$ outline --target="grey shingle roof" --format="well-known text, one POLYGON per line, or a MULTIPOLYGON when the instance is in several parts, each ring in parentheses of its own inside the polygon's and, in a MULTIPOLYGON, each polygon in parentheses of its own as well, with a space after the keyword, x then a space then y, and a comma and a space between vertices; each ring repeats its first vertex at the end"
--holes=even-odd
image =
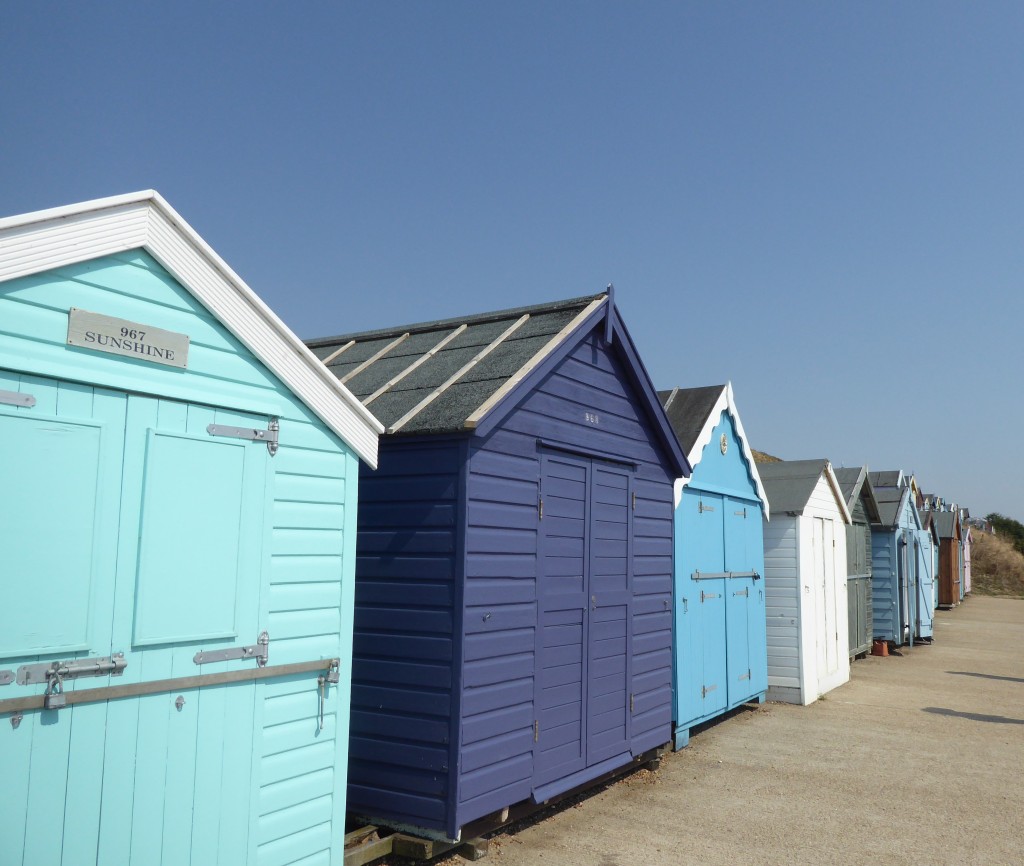
POLYGON ((910 496, 909 488, 881 487, 875 489, 875 495, 878 503, 881 522, 884 526, 893 527, 897 525, 900 514, 904 506, 904 499, 910 496))
POLYGON ((697 439, 704 427, 709 415, 719 400, 725 385, 716 385, 687 389, 677 388, 657 392, 658 396, 685 453, 689 456, 697 439))
POLYGON ((934 524, 940 538, 955 538, 955 513, 950 511, 934 512, 934 524))
POLYGON ((852 511, 858 497, 863 496, 869 520, 873 522, 880 521, 879 503, 866 466, 833 469, 843 495, 845 497, 848 509, 852 511))
POLYGON ((758 471, 765 488, 772 512, 776 514, 787 512, 801 513, 806 506, 812 493, 828 463, 824 458, 815 460, 787 461, 759 464, 758 471))
POLYGON ((595 302, 607 298, 603 293, 558 302, 306 341, 307 345, 389 430, 400 424, 400 432, 411 434, 452 432, 464 429, 467 419, 516 374, 523 370, 561 331, 595 302))
POLYGON ((873 486, 877 492, 878 488, 887 487, 897 487, 902 473, 898 470, 871 472, 870 477, 873 486))

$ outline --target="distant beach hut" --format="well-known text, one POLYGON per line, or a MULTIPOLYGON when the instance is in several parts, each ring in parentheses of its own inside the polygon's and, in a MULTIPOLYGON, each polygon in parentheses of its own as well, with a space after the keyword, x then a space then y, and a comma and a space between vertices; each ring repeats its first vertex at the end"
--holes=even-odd
POLYGON ((806 705, 849 680, 849 637, 846 592, 847 568, 845 527, 852 521, 838 482, 829 461, 822 459, 758 464, 758 469, 770 504, 772 520, 764 522, 765 589, 767 610, 768 698, 806 705))
POLYGON ((921 632, 922 617, 926 624, 925 629, 930 636, 931 622, 930 604, 921 601, 923 591, 931 598, 931 586, 924 587, 919 580, 917 545, 922 526, 909 476, 905 476, 901 471, 870 473, 875 495, 879 505, 881 520, 872 530, 873 579, 872 594, 874 637, 898 645, 910 644, 921 632))
POLYGON ((845 498, 852 522, 846 527, 847 539, 847 595, 849 626, 849 652, 851 659, 865 654, 870 651, 873 638, 872 605, 872 526, 880 522, 879 508, 868 473, 867 466, 835 469, 835 473, 845 498))
POLYGON ((942 510, 934 513, 935 526, 940 540, 939 545, 939 606, 947 610, 959 604, 963 596, 961 589, 962 583, 961 573, 962 563, 962 527, 957 510, 942 510))

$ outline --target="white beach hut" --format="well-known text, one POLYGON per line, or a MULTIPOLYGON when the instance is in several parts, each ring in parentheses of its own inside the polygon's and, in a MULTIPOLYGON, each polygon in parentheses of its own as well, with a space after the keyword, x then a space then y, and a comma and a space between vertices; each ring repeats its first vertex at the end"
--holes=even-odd
POLYGON ((849 652, 846 541, 845 527, 852 520, 831 464, 826 459, 759 464, 758 469, 770 504, 772 521, 764 523, 765 580, 768 657, 768 698, 806 705, 850 679, 849 652))

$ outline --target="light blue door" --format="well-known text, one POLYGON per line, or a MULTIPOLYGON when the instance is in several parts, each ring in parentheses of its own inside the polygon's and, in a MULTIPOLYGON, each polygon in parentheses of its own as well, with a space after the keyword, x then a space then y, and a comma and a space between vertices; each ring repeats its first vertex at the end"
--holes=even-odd
POLYGON ((933 624, 934 612, 933 601, 935 592, 934 585, 934 578, 931 568, 932 553, 929 541, 929 533, 925 530, 915 531, 915 547, 918 579, 917 610, 918 636, 924 638, 931 638, 933 634, 933 624))
POLYGON ((675 642, 676 696, 676 721, 679 726, 688 728, 692 722, 714 715, 726 706, 728 688, 725 640, 726 626, 726 580, 720 576, 725 571, 724 548, 724 496, 684 488, 677 514, 676 565, 677 632, 675 642))
MULTIPOLYGON (((0 389, 32 394, 34 407, 0 406, 0 453, 18 458, 0 460, 0 570, 7 599, 0 609, 0 679, 9 670, 16 681, 0 687, 0 699, 42 694, 46 684, 16 682, 24 665, 124 656, 124 673, 67 679, 66 693, 255 666, 253 659, 196 664, 196 653, 256 644, 261 622, 262 545, 268 456, 265 444, 212 437, 205 428, 211 423, 265 428, 268 419, 63 382, 0 372, 0 389)), ((4 757, 4 783, 0 788, 0 859, 4 864, 151 863, 245 863, 254 852, 253 735, 259 686, 250 682, 71 704, 61 709, 27 709, 0 726, 0 752, 4 757)))
POLYGON ((728 705, 734 706, 767 689, 766 620, 763 587, 763 534, 760 508, 752 504, 735 498, 725 498, 725 571, 737 575, 727 581, 727 629, 728 705))

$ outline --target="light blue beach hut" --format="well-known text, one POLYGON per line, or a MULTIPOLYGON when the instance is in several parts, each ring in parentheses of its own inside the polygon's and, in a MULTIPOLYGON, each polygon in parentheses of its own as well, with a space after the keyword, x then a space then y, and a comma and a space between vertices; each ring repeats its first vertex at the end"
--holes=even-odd
POLYGON ((768 518, 768 502, 735 403, 730 384, 659 392, 663 405, 692 468, 692 476, 676 481, 674 732, 675 748, 687 745, 692 727, 751 700, 763 701, 768 685, 762 517, 768 518))
POLYGON ((380 425, 157 193, 143 192, 0 220, 0 567, 4 598, 0 611, 0 815, 0 860, 5 864, 238 864, 342 861, 344 828, 358 462, 375 463, 380 425))
POLYGON ((917 551, 923 529, 910 477, 899 471, 871 473, 870 477, 879 506, 880 523, 872 527, 872 599, 874 639, 890 641, 896 645, 913 644, 915 637, 930 637, 932 632, 932 608, 930 602, 934 592, 927 571, 919 574, 919 556, 917 551))

